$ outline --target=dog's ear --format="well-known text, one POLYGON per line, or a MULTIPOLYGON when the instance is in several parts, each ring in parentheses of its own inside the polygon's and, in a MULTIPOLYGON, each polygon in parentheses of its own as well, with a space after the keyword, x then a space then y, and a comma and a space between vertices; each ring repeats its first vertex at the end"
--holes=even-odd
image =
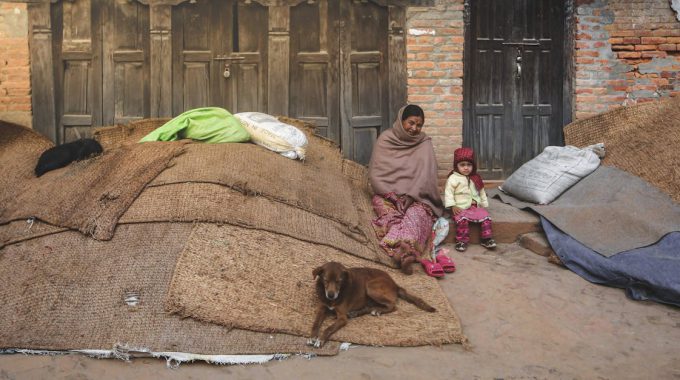
POLYGON ((314 280, 317 280, 323 273, 323 268, 321 265, 313 270, 313 276, 314 280))
POLYGON ((341 276, 343 283, 347 283, 349 279, 349 271, 346 269, 345 268, 342 272, 341 276))

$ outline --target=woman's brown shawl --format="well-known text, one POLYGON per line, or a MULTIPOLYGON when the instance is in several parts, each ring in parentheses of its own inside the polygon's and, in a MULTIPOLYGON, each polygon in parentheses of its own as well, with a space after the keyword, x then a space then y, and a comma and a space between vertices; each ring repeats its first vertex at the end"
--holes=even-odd
POLYGON ((437 216, 442 216, 443 206, 437 183, 437 164, 431 138, 422 132, 416 136, 409 135, 402 126, 401 119, 405 107, 402 107, 392 127, 384 132, 378 137, 369 165, 369 179, 374 192, 381 195, 393 192, 399 195, 405 194, 420 202, 429 205, 437 216))

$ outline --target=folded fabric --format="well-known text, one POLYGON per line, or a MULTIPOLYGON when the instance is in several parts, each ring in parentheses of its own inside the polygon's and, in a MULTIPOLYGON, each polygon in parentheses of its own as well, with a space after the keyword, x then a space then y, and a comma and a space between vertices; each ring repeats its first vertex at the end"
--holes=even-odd
POLYGON ((233 143, 246 142, 250 140, 250 135, 241 124, 239 120, 226 110, 218 107, 205 107, 189 110, 174 118, 141 139, 140 142, 159 141, 174 141, 180 139, 190 139, 210 143, 233 143))
POLYGON ((591 282, 625 289, 627 297, 637 300, 648 300, 680 306, 680 238, 680 232, 669 233, 655 244, 623 252, 611 257, 604 257, 590 249, 557 228, 545 218, 541 217, 542 226, 553 249, 565 266, 583 278, 591 282))

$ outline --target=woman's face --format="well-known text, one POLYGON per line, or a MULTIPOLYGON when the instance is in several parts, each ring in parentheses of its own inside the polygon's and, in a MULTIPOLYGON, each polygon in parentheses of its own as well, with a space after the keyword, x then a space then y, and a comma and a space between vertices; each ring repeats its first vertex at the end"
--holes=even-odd
POLYGON ((402 125, 405 131, 411 136, 417 136, 421 131, 423 124, 423 118, 419 116, 410 116, 402 121, 402 125))

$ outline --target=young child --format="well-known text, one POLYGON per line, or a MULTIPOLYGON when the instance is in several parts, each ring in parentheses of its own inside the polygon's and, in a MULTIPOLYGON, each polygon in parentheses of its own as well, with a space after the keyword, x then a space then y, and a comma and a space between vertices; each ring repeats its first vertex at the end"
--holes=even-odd
POLYGON ((465 251, 469 242, 469 222, 481 223, 481 245, 488 249, 496 248, 496 244, 492 237, 492 223, 488 212, 485 208, 489 206, 482 179, 476 172, 474 153, 472 149, 467 147, 462 147, 454 151, 454 168, 450 173, 445 188, 445 196, 444 203, 446 208, 450 208, 456 225, 456 240, 455 249, 459 251, 465 251))

